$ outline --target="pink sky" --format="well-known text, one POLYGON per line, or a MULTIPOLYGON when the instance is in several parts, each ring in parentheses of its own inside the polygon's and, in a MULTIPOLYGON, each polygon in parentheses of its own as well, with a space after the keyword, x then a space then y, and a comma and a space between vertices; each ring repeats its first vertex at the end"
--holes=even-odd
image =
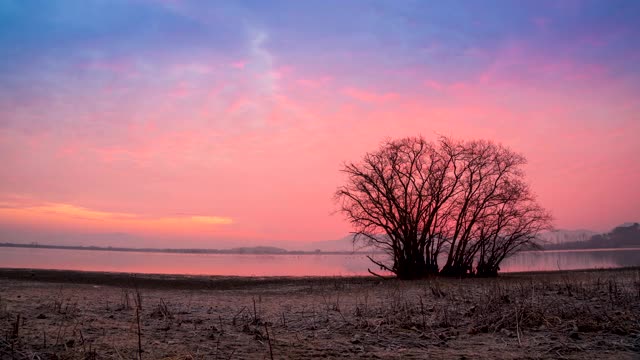
MULTIPOLYGON (((344 180, 339 171, 342 162, 356 160, 387 137, 447 135, 463 139, 495 139, 528 157, 527 175, 541 203, 553 213, 558 228, 606 231, 621 223, 640 220, 640 100, 637 71, 626 64, 639 59, 638 52, 619 53, 620 58, 602 54, 632 32, 605 22, 597 35, 575 29, 571 39, 559 39, 556 47, 544 43, 562 31, 555 20, 556 12, 547 19, 530 13, 527 30, 512 30, 513 36, 493 34, 499 41, 476 40, 468 28, 468 40, 454 46, 446 41, 450 34, 415 36, 408 21, 375 41, 354 35, 346 44, 337 35, 320 36, 318 46, 329 46, 325 51, 302 44, 300 53, 285 45, 297 39, 285 28, 265 20, 230 24, 240 35, 230 45, 189 42, 179 45, 180 36, 198 37, 176 25, 166 31, 177 31, 175 51, 153 46, 155 39, 134 39, 122 50, 109 24, 100 29, 111 36, 78 40, 66 32, 65 56, 24 45, 29 61, 0 65, 0 112, 0 229, 5 239, 21 241, 73 238, 75 243, 164 247, 214 247, 218 245, 340 239, 348 234, 350 227, 335 210, 332 194, 344 180), (130 234, 126 244, 118 243, 109 234, 130 234), (95 239, 85 234, 107 234, 95 239)), ((213 23, 211 15, 178 2, 164 4, 163 15, 190 21, 205 28, 213 23)), ((378 13, 380 23, 397 21, 383 11, 378 13)), ((309 37, 318 33, 309 24, 309 37)), ((362 32, 374 29, 363 23, 362 32)))

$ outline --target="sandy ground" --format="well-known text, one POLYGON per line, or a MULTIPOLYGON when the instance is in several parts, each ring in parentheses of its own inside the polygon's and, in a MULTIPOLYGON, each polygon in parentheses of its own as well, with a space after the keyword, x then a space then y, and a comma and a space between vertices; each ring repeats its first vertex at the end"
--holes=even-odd
POLYGON ((352 358, 375 359, 640 359, 640 269, 600 271, 510 275, 494 279, 434 279, 410 282, 369 278, 262 278, 197 277, 88 273, 61 271, 0 269, 0 359, 136 359, 140 356, 144 359, 265 359, 352 358))

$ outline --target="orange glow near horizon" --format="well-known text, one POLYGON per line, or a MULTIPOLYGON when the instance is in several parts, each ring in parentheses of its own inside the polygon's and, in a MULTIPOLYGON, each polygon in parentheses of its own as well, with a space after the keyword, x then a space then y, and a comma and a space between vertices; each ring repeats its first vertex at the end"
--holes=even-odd
POLYGON ((20 207, 14 204, 10 205, 5 203, 0 209, 0 222, 47 228, 59 228, 68 230, 115 231, 126 231, 144 234, 197 234, 216 233, 218 226, 232 225, 232 219, 227 217, 198 215, 192 216, 157 217, 144 216, 137 214, 99 211, 67 204, 53 203, 46 203, 41 205, 20 207))

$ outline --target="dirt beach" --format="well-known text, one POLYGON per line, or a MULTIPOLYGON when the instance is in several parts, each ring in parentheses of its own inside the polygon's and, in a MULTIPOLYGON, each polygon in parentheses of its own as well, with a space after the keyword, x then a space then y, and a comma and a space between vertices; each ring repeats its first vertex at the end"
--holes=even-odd
POLYGON ((507 275, 496 279, 433 279, 409 282, 371 278, 251 278, 120 274, 65 271, 0 269, 0 359, 190 359, 300 359, 304 358, 423 359, 640 359, 640 270, 632 269, 507 275))

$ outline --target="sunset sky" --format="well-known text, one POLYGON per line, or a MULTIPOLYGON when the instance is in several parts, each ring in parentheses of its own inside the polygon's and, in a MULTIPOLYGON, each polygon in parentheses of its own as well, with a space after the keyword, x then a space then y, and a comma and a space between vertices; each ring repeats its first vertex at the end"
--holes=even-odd
POLYGON ((558 228, 606 231, 619 224, 640 219, 640 1, 191 1, 169 0, 58 1, 0 0, 0 242, 38 242, 151 247, 211 247, 340 239, 351 230, 336 210, 332 193, 345 180, 338 170, 344 161, 356 160, 387 137, 422 135, 432 140, 442 135, 463 139, 493 139, 527 156, 527 176, 542 205, 551 210, 558 228))

